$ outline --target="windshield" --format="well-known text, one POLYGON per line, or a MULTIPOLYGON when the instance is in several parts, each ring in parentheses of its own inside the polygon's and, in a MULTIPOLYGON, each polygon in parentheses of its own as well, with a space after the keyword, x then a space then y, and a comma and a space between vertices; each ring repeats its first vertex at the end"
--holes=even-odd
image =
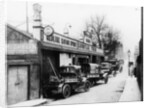
POLYGON ((66 77, 71 78, 76 77, 77 74, 75 68, 73 67, 61 67, 60 70, 60 75, 63 77, 68 78, 66 77))

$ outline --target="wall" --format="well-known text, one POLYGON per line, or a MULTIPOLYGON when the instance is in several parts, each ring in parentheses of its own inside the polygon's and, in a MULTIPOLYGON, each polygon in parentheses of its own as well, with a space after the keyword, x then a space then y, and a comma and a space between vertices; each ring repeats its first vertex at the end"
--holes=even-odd
POLYGON ((30 35, 22 33, 21 32, 14 29, 10 27, 7 27, 7 35, 6 33, 7 37, 7 55, 17 55, 32 54, 38 54, 38 50, 37 41, 33 40, 30 36, 30 35))
MULTIPOLYGON (((32 39, 32 37, 28 34, 18 30, 15 28, 8 26, 7 27, 7 32, 6 36, 7 44, 7 66, 8 66, 7 72, 10 68, 8 67, 12 66, 27 66, 28 68, 28 75, 26 79, 28 83, 28 85, 27 85, 29 89, 27 89, 28 94, 27 95, 28 99, 35 99, 39 98, 40 82, 40 70, 41 72, 40 65, 40 59, 38 51, 38 42, 36 40, 32 39)), ((24 94, 26 93, 19 90, 18 92, 24 94)), ((12 76, 9 77, 7 74, 7 77, 12 78, 12 76)), ((18 102, 22 101, 23 100, 18 100, 18 102)), ((9 70, 11 71, 13 69, 9 70)), ((8 86, 7 90, 9 88, 8 86)))
POLYGON ((25 43, 19 44, 15 43, 11 43, 7 45, 7 54, 10 55, 17 55, 20 54, 18 55, 31 54, 37 54, 38 53, 38 49, 37 48, 36 43, 30 42, 32 43, 25 43))
POLYGON ((40 68, 39 64, 32 64, 30 67, 30 82, 29 89, 30 87, 29 94, 30 94, 29 99, 32 99, 30 100, 35 99, 39 98, 40 83, 40 68))

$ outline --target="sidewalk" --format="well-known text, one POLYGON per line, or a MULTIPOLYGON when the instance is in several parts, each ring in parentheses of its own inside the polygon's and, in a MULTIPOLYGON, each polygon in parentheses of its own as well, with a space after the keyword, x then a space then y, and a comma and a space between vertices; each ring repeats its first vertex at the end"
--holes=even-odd
POLYGON ((138 80, 134 77, 128 77, 126 81, 126 84, 122 95, 121 96, 120 100, 118 101, 122 102, 137 101, 141 101, 141 95, 137 81, 138 80))
MULTIPOLYGON (((30 100, 22 102, 15 104, 7 106, 9 107, 31 107, 41 105, 46 103, 47 101, 47 99, 36 99, 34 100, 30 100)), ((49 99, 49 101, 50 101, 50 100, 49 99)))

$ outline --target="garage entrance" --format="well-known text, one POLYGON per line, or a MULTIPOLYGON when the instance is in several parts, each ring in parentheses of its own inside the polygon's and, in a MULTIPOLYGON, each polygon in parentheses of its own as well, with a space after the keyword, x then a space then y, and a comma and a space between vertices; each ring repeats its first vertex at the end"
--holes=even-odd
POLYGON ((60 65, 59 60, 60 62, 59 56, 59 52, 47 50, 42 50, 43 58, 43 64, 42 68, 43 66, 42 73, 42 85, 44 85, 48 83, 49 81, 49 77, 54 75, 54 71, 53 73, 54 69, 56 73, 59 72, 59 67, 60 65))
POLYGON ((28 85, 27 87, 28 83, 28 66, 10 66, 8 69, 8 77, 7 79, 8 83, 7 81, 8 85, 8 98, 7 96, 8 101, 7 101, 9 105, 12 104, 18 103, 19 102, 24 101, 28 99, 28 85))

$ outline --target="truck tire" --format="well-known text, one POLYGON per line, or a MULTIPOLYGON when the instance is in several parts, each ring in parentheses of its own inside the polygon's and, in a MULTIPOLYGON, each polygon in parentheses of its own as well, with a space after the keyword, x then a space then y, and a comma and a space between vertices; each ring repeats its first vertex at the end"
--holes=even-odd
POLYGON ((91 85, 89 81, 86 81, 85 84, 85 89, 84 87, 85 91, 86 93, 90 88, 91 85))
POLYGON ((113 74, 114 77, 116 77, 117 73, 116 69, 113 74))
POLYGON ((108 74, 104 80, 104 83, 107 84, 108 82, 108 74))
POLYGON ((71 94, 71 89, 70 85, 66 84, 65 84, 62 89, 62 94, 63 98, 66 98, 70 96, 71 94))
POLYGON ((97 85, 97 81, 94 81, 94 85, 97 85))
POLYGON ((92 80, 87 81, 90 83, 90 87, 93 87, 94 85, 94 81, 92 80))

